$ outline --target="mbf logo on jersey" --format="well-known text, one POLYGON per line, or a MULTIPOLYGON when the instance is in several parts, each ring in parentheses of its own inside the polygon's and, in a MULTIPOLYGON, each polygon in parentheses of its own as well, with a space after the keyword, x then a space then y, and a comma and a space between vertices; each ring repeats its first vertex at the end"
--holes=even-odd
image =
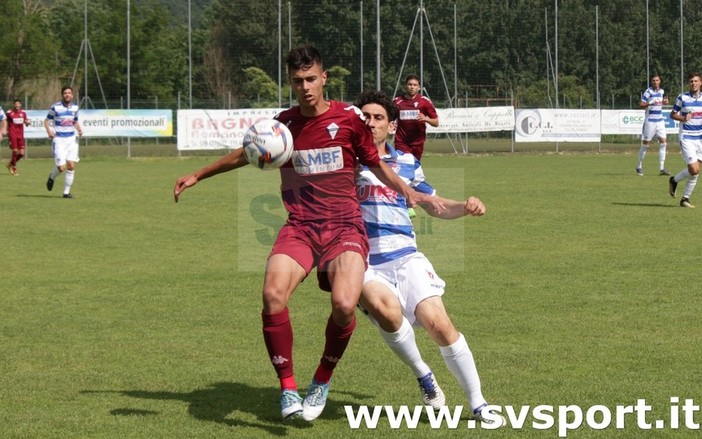
MULTIPOLYGON (((417 120, 419 115, 419 110, 417 109, 415 110, 400 110, 400 112, 399 116, 400 120, 417 120)), ((417 105, 416 102, 415 105, 417 105)))
POLYGON ((302 150, 294 150, 292 159, 295 170, 298 174, 305 175, 318 174, 336 171, 342 169, 344 164, 342 150, 342 146, 334 146, 330 147, 302 150))

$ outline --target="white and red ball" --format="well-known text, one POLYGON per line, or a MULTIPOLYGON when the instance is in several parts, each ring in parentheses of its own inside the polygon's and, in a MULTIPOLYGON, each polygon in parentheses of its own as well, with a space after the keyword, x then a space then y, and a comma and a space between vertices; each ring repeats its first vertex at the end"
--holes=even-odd
POLYGON ((287 127, 282 123, 274 119, 265 119, 257 122, 248 129, 243 139, 243 145, 245 156, 248 162, 260 169, 272 169, 279 168, 284 164, 290 160, 293 150, 293 136, 287 127))

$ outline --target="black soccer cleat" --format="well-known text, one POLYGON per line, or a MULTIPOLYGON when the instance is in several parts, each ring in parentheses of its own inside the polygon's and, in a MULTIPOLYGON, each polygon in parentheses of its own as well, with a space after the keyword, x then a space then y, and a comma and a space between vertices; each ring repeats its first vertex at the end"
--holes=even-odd
POLYGON ((671 176, 669 179, 669 195, 674 198, 675 198, 676 191, 678 183, 675 181, 674 177, 671 176))
POLYGON ((54 180, 53 180, 50 175, 46 183, 46 187, 48 191, 52 191, 54 184, 54 180))

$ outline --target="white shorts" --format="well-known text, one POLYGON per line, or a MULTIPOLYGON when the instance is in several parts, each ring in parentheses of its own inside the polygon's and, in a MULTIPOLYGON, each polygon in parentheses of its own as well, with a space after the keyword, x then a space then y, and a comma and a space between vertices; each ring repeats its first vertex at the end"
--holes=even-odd
POLYGON ((378 265, 367 267, 364 278, 364 284, 371 281, 378 281, 388 286, 399 299, 404 315, 412 325, 415 325, 415 309, 420 302, 427 298, 444 295, 445 282, 436 274, 430 262, 421 252, 417 252, 393 261, 378 265))
POLYGON ((659 139, 666 139, 666 134, 665 121, 660 121, 658 122, 645 122, 643 126, 641 140, 646 141, 650 141, 656 138, 659 139))
POLYGON ((702 161, 702 139, 697 137, 693 138, 686 138, 686 135, 683 134, 680 139, 680 144, 682 156, 685 163, 689 165, 698 161, 702 161))
POLYGON ((79 162, 79 148, 77 140, 75 136, 69 137, 54 137, 52 144, 54 158, 56 166, 64 166, 68 160, 75 163, 79 162))

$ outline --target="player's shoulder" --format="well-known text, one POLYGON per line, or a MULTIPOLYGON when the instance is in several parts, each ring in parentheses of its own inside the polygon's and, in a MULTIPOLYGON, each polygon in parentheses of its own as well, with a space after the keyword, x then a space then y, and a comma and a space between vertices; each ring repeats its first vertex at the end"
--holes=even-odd
POLYGON ((356 123, 359 121, 365 124, 365 118, 359 107, 352 104, 333 100, 328 100, 330 107, 328 116, 335 119, 344 120, 352 123, 356 123))
POLYGON ((420 100, 427 103, 432 104, 432 102, 430 98, 426 96, 422 95, 420 95, 420 100))
POLYGON ((275 119, 285 123, 297 117, 301 114, 299 106, 295 106, 284 110, 275 115, 274 118, 275 119))

